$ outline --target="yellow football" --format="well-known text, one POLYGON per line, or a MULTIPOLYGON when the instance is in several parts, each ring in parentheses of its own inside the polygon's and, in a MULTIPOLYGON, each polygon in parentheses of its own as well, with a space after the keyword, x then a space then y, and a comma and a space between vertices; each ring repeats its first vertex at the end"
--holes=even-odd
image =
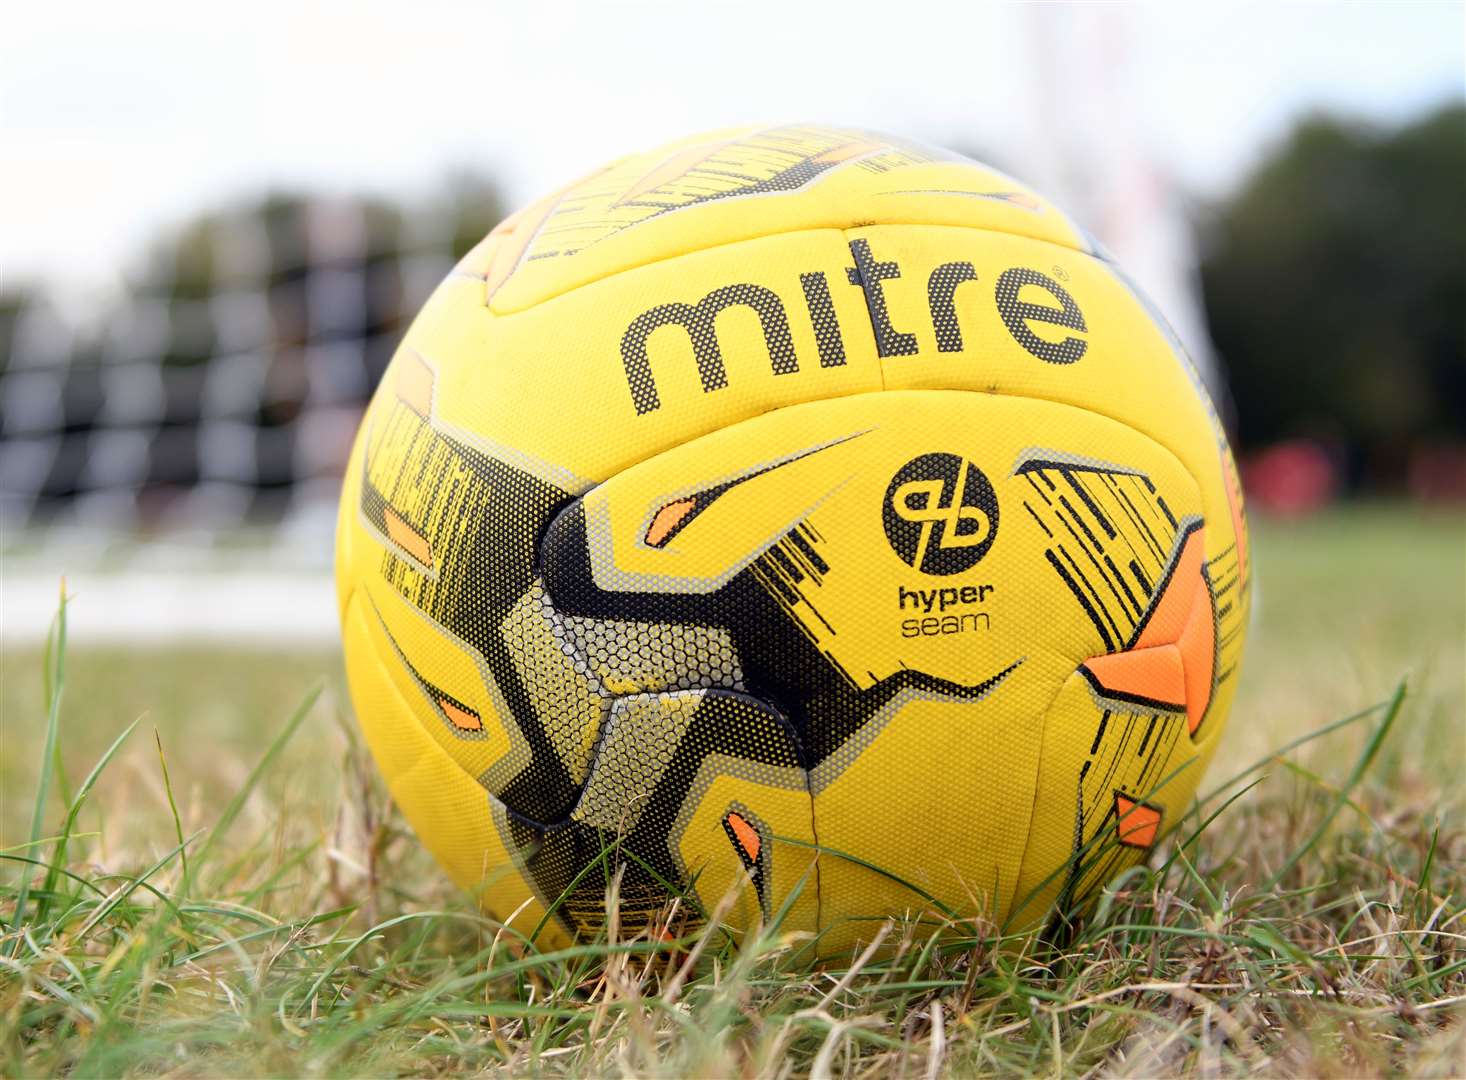
POLYGON ((653 915, 674 892, 694 919, 720 918, 734 932, 770 918, 817 935, 822 954, 846 949, 889 915, 981 916, 1000 926, 1031 927, 1141 858, 1182 814, 1218 741, 1235 688, 1250 596, 1246 532, 1235 466, 1206 394, 1172 334, 1117 267, 1062 212, 1002 174, 951 153, 864 131, 794 126, 716 132, 621 160, 512 215, 453 269, 408 331, 361 425, 340 504, 337 571, 347 670, 356 713, 395 800, 440 863, 491 912, 562 941, 594 934, 604 919, 607 880, 619 865, 622 926, 653 915))

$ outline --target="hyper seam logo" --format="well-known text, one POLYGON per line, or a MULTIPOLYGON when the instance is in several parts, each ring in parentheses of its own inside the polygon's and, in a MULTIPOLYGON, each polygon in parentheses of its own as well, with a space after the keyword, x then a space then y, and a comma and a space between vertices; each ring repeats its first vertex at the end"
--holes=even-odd
POLYGON ((999 512, 995 492, 987 477, 977 466, 959 455, 947 453, 928 453, 908 461, 893 477, 887 489, 883 506, 883 524, 890 546, 909 566, 929 575, 949 575, 965 571, 980 561, 991 547, 998 528, 999 512))

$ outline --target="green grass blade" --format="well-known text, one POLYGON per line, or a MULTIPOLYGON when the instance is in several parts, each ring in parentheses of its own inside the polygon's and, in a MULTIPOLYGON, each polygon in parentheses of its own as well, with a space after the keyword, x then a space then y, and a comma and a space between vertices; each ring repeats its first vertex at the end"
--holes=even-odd
MULTIPOLYGON (((0 861, 11 861, 34 867, 44 868, 70 880, 86 888, 90 888, 100 896, 105 896, 107 892, 91 880, 63 867, 57 867, 45 861, 16 854, 12 851, 0 852, 0 861)), ((27 849, 33 845, 23 845, 27 849)))
POLYGON ((1203 806, 1239 781, 1272 763, 1291 751, 1343 728, 1365 720, 1388 707, 1389 702, 1380 702, 1324 725, 1292 740, 1275 749, 1215 786, 1205 794, 1197 797, 1195 803, 1186 816, 1198 813, 1203 806))
MULTIPOLYGON (((141 716, 124 728, 97 760, 66 808, 66 821, 56 841, 56 850, 51 857, 51 865, 45 874, 45 891, 50 892, 56 887, 56 876, 66 864, 66 851, 75 832, 76 820, 88 795, 107 766, 141 721, 141 716)), ((37 922, 44 919, 47 906, 38 903, 37 922)))
POLYGON ((1350 800, 1351 794, 1372 763, 1400 712, 1407 694, 1407 683, 1401 680, 1387 706, 1383 719, 1365 746, 1345 783, 1341 785, 1331 806, 1308 839, 1285 860, 1282 866, 1263 883, 1259 891, 1267 892, 1275 888, 1283 879, 1321 840, 1340 811, 1350 800))
POLYGON ((776 835, 771 838, 774 842, 814 850, 822 857, 837 859, 870 871, 893 882, 925 901, 948 918, 958 918, 960 913, 934 896, 930 892, 892 872, 853 854, 799 838, 776 835))
MULTIPOLYGON (((156 873, 181 853, 188 841, 183 841, 166 853, 141 874, 128 879, 127 884, 115 891, 113 895, 109 896, 76 932, 75 936, 79 941, 104 918, 156 873)), ((164 898, 165 902, 172 906, 171 902, 164 898)), ((200 834, 196 834, 191 839, 195 839, 200 834)))
POLYGON ((532 945, 537 942, 539 935, 573 894, 583 880, 598 868, 602 869, 609 876, 610 868, 609 855, 615 847, 614 843, 604 843, 596 858, 588 861, 573 877, 553 903, 548 906, 529 936, 529 941, 532 945))
POLYGON ((1230 807, 1263 782, 1266 777, 1257 777, 1225 800, 1219 807, 1205 818, 1174 850, 1157 871, 1158 877, 1163 877, 1181 853, 1185 851, 1230 807))
POLYGON ((324 687, 319 685, 309 692, 273 740, 244 782, 226 806, 208 836, 195 860, 195 867, 203 867, 218 840, 227 833, 256 786, 314 706, 324 687))
POLYGON ((174 796, 160 733, 154 728, 155 741, 167 800, 175 830, 175 835, 179 846, 182 874, 177 901, 181 904, 185 898, 189 875, 187 855, 183 845, 184 838, 181 820, 174 796))
POLYGON ((376 924, 349 942, 326 968, 321 971, 304 995, 303 1004, 308 1005, 319 992, 331 975, 341 967, 352 953, 366 941, 392 927, 414 921, 440 918, 450 914, 440 911, 406 913, 376 924))
MULTIPOLYGON (((29 837, 32 844, 40 839, 54 766, 61 703, 65 682, 66 618, 67 598, 62 580, 58 609, 47 643, 43 673, 47 711, 46 731, 37 782, 37 788, 29 837)), ((22 878, 12 922, 12 928, 18 932, 25 923, 30 881, 29 873, 22 878)), ((15 956, 19 948, 19 937, 12 944, 10 956, 15 956)))

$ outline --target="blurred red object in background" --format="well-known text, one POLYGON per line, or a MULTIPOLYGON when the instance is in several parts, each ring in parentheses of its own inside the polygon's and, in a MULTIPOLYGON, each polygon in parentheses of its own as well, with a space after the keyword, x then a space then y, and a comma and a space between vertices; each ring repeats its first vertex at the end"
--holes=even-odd
POLYGON ((1466 503, 1466 445, 1455 443, 1421 445, 1411 455, 1407 472, 1407 489, 1413 498, 1428 502, 1466 503))
POLYGON ((1248 456, 1242 463, 1244 489, 1251 504, 1267 511, 1285 515, 1303 515, 1320 509, 1333 500, 1340 487, 1339 470, 1331 456, 1322 445, 1312 440, 1297 439, 1278 443, 1248 456))

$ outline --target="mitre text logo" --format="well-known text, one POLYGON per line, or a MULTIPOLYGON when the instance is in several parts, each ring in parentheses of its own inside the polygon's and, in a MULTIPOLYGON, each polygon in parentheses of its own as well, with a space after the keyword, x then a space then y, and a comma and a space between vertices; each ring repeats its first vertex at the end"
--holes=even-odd
MULTIPOLYGON (((931 268, 901 267, 895 259, 879 258, 865 238, 849 242, 852 265, 844 267, 843 281, 815 268, 797 275, 799 293, 792 293, 794 274, 776 283, 780 290, 748 282, 723 285, 693 301, 691 297, 658 304, 631 320, 620 340, 620 355, 636 415, 654 413, 663 406, 649 356, 649 342, 665 328, 676 328, 690 344, 704 394, 726 389, 729 380, 719 336, 719 315, 741 308, 757 316, 773 377, 795 374, 816 360, 820 370, 846 366, 845 334, 832 297, 832 288, 851 286, 861 289, 880 358, 915 356, 922 352, 915 325, 897 326, 888 303, 887 290, 904 287, 925 290, 930 336, 939 354, 963 354, 965 342, 962 319, 967 319, 969 334, 987 304, 979 300, 979 275, 972 261, 949 261, 931 268), (788 311, 805 308, 819 356, 799 357, 788 311)), ((1087 355, 1089 326, 1075 298, 1055 278, 1035 268, 1017 266, 1000 272, 990 288, 992 309, 1017 344, 1042 362, 1065 367, 1087 355), (1054 327, 1065 333, 1054 341, 1054 327), (1044 337, 1034 327, 1049 327, 1044 337)))

